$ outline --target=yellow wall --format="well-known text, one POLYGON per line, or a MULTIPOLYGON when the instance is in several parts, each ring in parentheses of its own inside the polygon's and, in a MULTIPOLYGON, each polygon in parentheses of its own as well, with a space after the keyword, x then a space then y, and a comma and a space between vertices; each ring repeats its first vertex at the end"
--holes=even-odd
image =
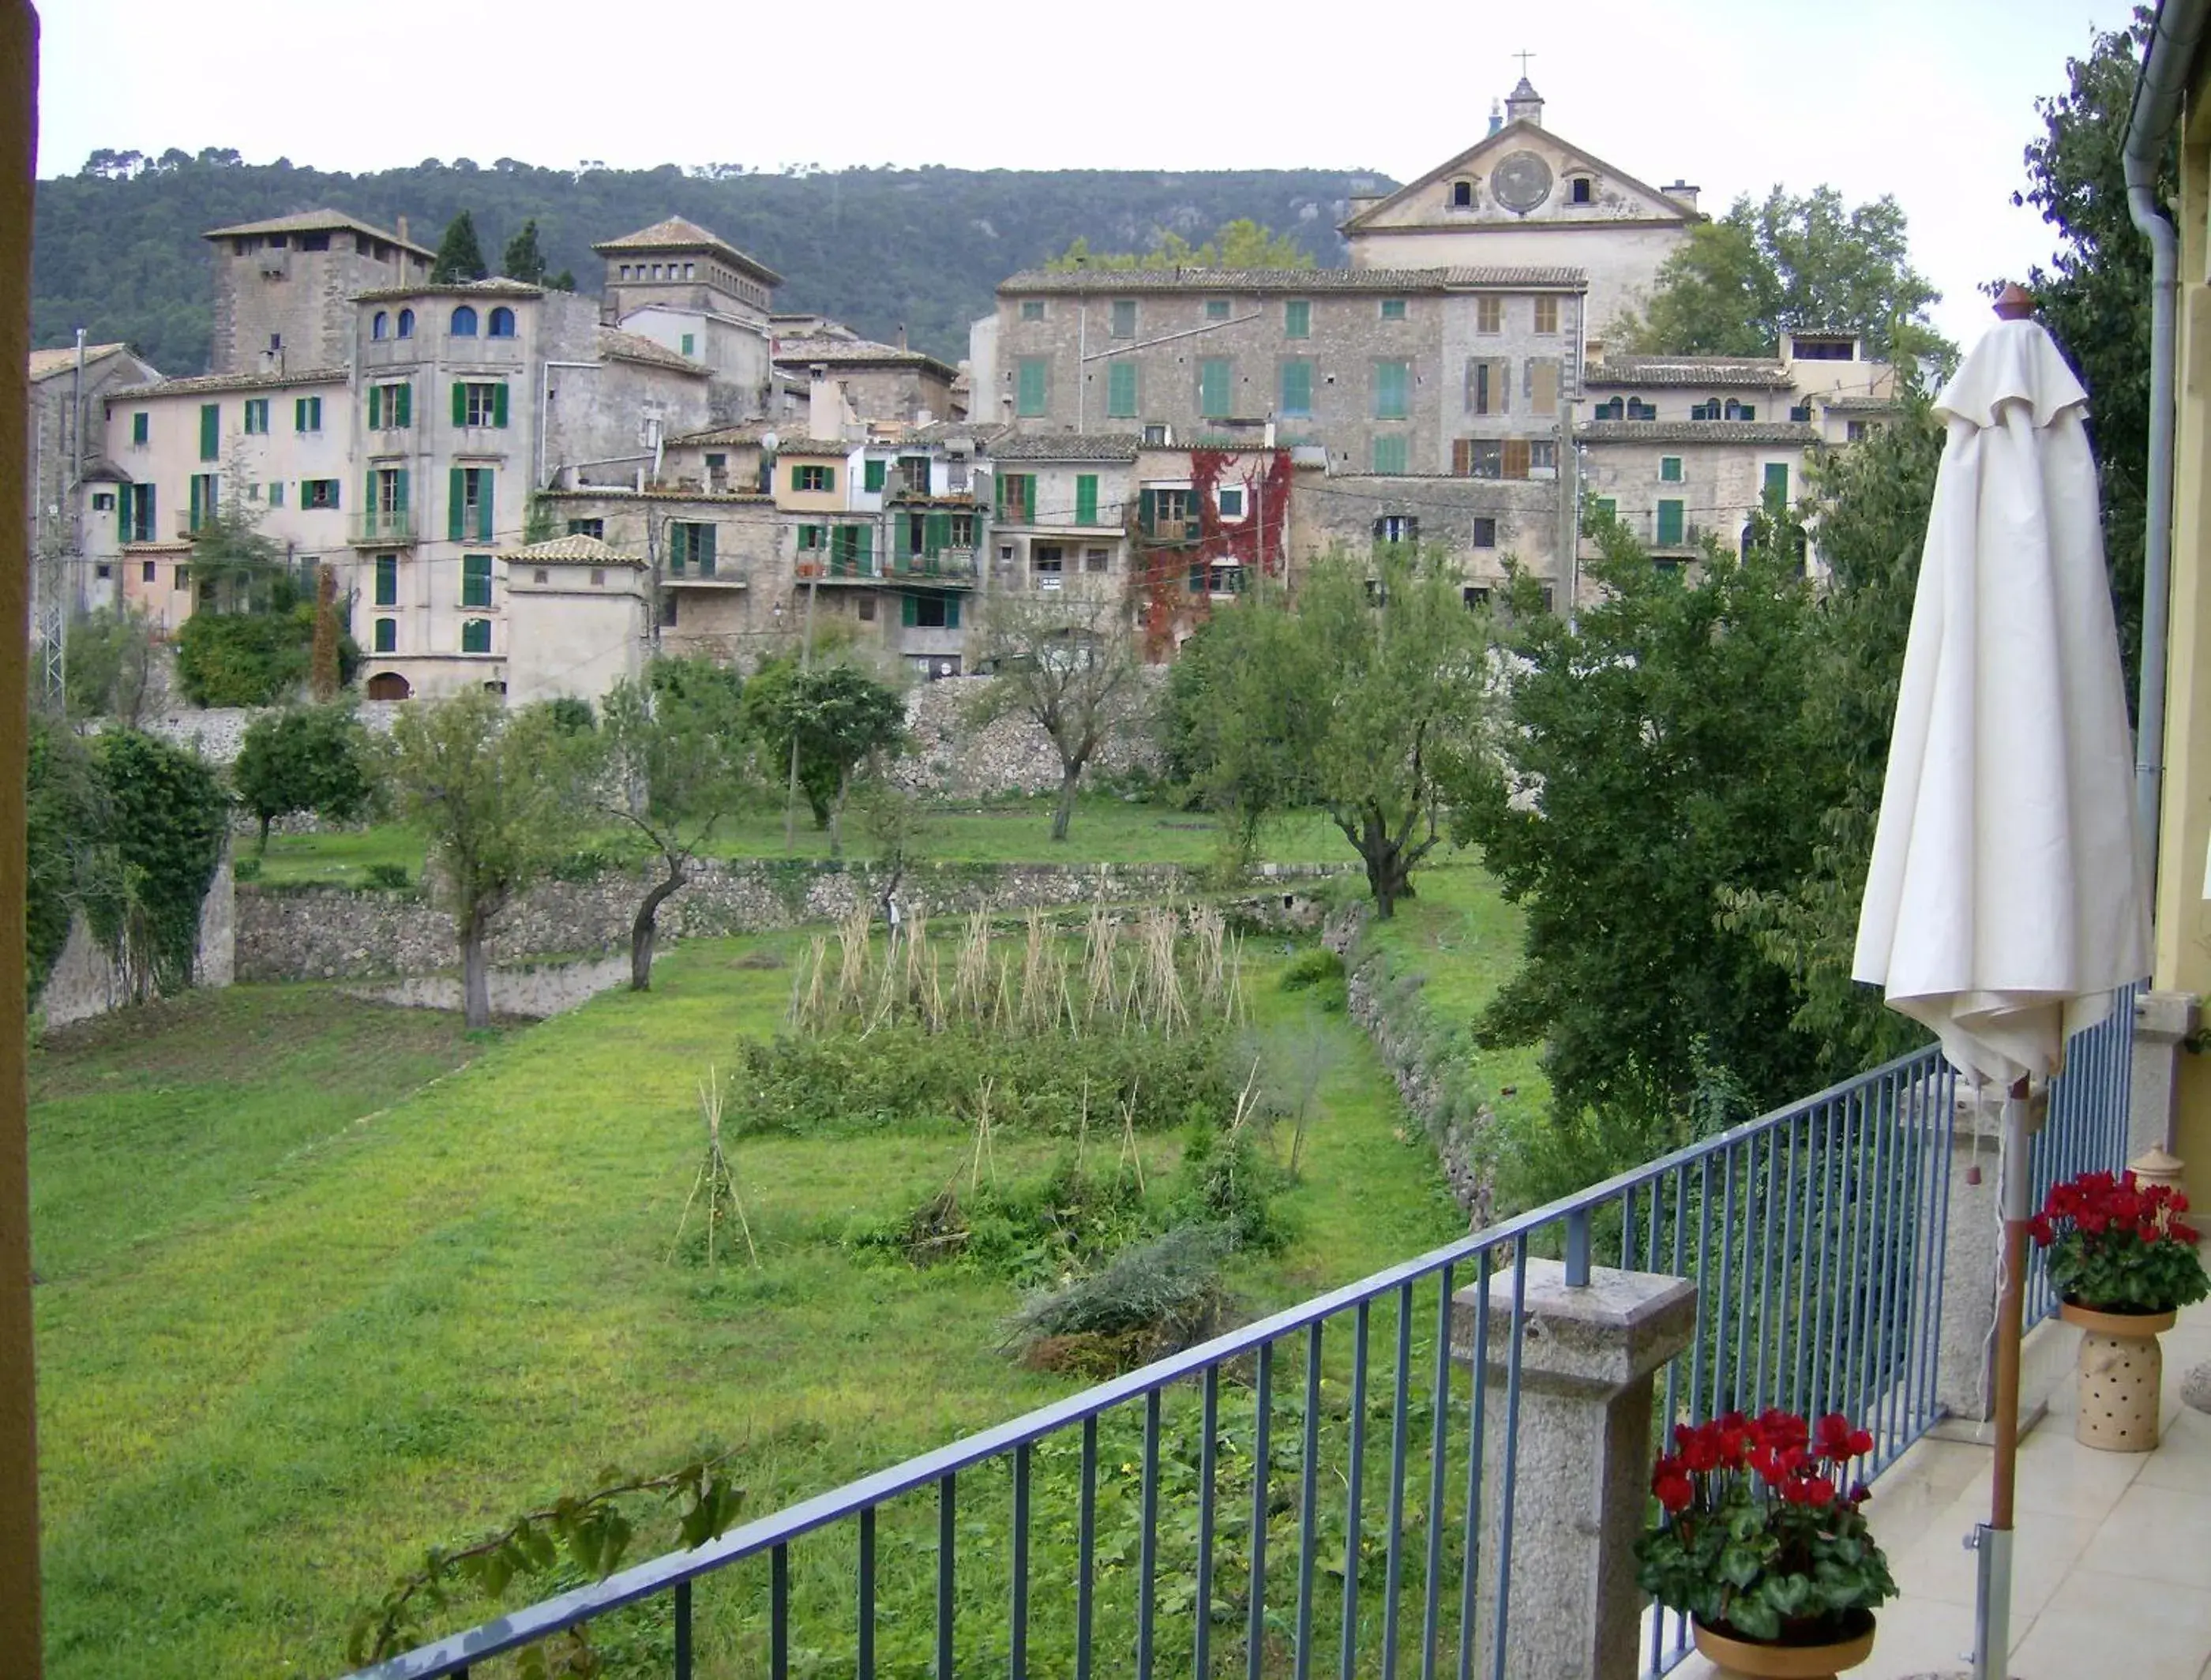
MULTIPOLYGON (((2211 509, 2205 493, 2211 481, 2211 286, 2207 286, 2206 215, 2211 208, 2211 59, 2200 60, 2183 130, 2182 202, 2174 210, 2180 238, 2173 538, 2165 777, 2159 846, 2153 983, 2157 988, 2211 995, 2211 904, 2203 897, 2208 852, 2211 852, 2211 509)), ((2189 1166, 2189 1193, 2200 1202, 2211 1190, 2211 1056, 2183 1055, 2180 1071, 2176 1147, 2189 1166)))

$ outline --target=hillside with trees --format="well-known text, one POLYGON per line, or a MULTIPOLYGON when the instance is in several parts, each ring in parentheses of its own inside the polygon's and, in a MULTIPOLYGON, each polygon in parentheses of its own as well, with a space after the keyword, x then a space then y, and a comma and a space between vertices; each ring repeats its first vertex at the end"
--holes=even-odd
POLYGON ((203 371, 209 345, 209 270, 203 233, 216 227, 327 205, 388 227, 406 215, 412 240, 433 248, 454 217, 467 211, 484 254, 502 253, 531 221, 545 273, 571 271, 585 291, 595 290, 602 266, 590 245, 678 214, 701 224, 784 275, 778 306, 821 311, 886 339, 903 323, 914 345, 951 360, 966 354, 968 323, 990 309, 993 287, 1009 272, 1047 262, 1080 239, 1098 251, 1154 250, 1172 235, 1198 243, 1227 223, 1247 218, 1279 233, 1323 264, 1344 260, 1336 233, 1348 193, 1389 184, 1359 171, 1289 170, 1190 172, 970 171, 934 167, 766 172, 737 164, 633 170, 541 168, 506 158, 485 166, 464 159, 354 175, 295 166, 288 160, 248 165, 233 151, 210 148, 197 154, 96 151, 78 174, 39 182, 34 231, 33 345, 64 346, 81 324, 94 341, 124 341, 173 376, 203 371))

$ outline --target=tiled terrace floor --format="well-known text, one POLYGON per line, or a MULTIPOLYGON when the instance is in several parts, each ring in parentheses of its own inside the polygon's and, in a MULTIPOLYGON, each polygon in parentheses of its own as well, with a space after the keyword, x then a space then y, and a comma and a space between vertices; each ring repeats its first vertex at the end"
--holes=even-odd
MULTIPOLYGON (((2017 1482, 2011 1672, 2019 1680, 2211 1680, 2211 1417, 2181 1405, 2180 1384, 2190 1369, 2211 1359, 2211 1302, 2188 1310, 2165 1339, 2163 1440, 2151 1454, 2109 1454, 2075 1441, 2072 1363, 2079 1333, 2058 1324, 2043 1331, 2031 1364, 2056 1376, 2045 1418, 2022 1441, 2017 1482)), ((1875 1653, 1849 1680, 1893 1680, 1965 1673, 1972 1641, 1976 1561, 1961 1543, 1989 1511, 1991 1451, 1970 1441, 1928 1438, 1875 1484, 1869 1512, 1903 1595, 1881 1610, 1875 1653)), ((1675 1672, 1696 1680, 1714 1671, 1694 1659, 1675 1672)))

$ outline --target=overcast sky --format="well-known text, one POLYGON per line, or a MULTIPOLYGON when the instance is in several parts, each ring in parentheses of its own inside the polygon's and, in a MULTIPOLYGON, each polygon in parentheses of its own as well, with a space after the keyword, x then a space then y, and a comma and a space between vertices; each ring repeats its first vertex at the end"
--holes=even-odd
POLYGON ((1197 169, 1245 166, 1366 167, 1410 180, 1478 139, 1526 48, 1549 129, 1649 184, 1699 184, 1708 209, 1778 182, 1799 191, 1828 182, 1852 202, 1893 192, 1908 211, 1917 264, 1945 293, 1937 324, 1968 341, 1990 317, 1974 286, 2048 256, 2048 233, 2032 212, 2011 207, 2038 96, 2062 88, 2065 58, 2130 15, 2127 0, 1555 0, 1548 9, 1481 0, 1218 9, 1134 0, 1107 7, 1036 0, 976 0, 937 9, 859 0, 828 9, 586 5, 566 0, 45 0, 40 172, 74 173, 92 149, 238 148, 246 158, 358 172, 439 158, 632 166, 712 163, 1197 169))

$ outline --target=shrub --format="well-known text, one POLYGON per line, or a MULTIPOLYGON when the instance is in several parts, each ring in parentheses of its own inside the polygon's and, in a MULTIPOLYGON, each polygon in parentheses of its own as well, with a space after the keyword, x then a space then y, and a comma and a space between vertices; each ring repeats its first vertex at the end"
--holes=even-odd
POLYGON ((1301 952, 1286 966, 1279 983, 1283 992, 1312 991, 1316 1001, 1328 1012, 1342 1012, 1348 1007, 1348 982, 1344 961, 1337 952, 1322 945, 1301 952))
POLYGON ((258 717, 246 730, 232 775, 240 801, 258 823, 258 849, 265 854, 271 824, 280 817, 307 811, 334 822, 349 822, 367 809, 373 793, 366 735, 347 706, 302 707, 258 717))
POLYGON ((411 885, 410 878, 404 865, 390 862, 376 862, 366 866, 365 875, 367 885, 373 888, 391 891, 405 891, 411 885))
POLYGON ((1158 1214, 1148 1204, 1132 1173, 1090 1171, 1069 1157, 1045 1177, 1023 1182, 980 1185, 963 1197, 955 1182, 924 1201, 902 1219, 859 1223, 845 1232, 845 1246, 859 1253, 895 1257, 918 1266, 964 1263, 1027 1288, 1056 1285, 1107 1262, 1115 1253, 1154 1230, 1158 1214))
POLYGON ((1069 1369, 1099 1357, 1124 1370, 1191 1346, 1216 1334, 1230 1316, 1233 1304, 1221 1278, 1221 1263, 1230 1245, 1227 1233, 1215 1227, 1179 1226, 1143 1244, 1122 1249, 1101 1271, 1027 1302, 1011 1321, 1011 1338, 1030 1361, 1069 1369))
POLYGON ((1286 1246, 1293 1233, 1274 1199, 1287 1175, 1261 1155, 1248 1128, 1223 1131, 1202 1121, 1192 1126, 1181 1161, 1176 1211, 1183 1223, 1215 1226, 1225 1233, 1229 1248, 1273 1253, 1286 1246))
POLYGON ((257 857, 243 857, 236 860, 233 866, 233 879, 240 884, 257 881, 262 873, 262 860, 257 857))

